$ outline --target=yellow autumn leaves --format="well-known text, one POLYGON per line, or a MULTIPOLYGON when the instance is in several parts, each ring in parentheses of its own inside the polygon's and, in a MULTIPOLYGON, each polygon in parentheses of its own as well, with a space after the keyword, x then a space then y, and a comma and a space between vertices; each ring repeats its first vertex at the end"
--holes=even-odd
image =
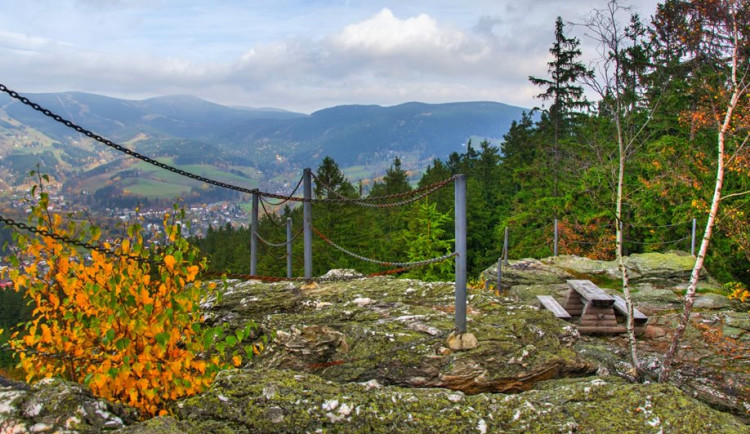
MULTIPOLYGON (((198 306, 217 286, 196 280, 206 263, 181 235, 179 226, 165 221, 165 231, 172 242, 159 252, 144 246, 141 226, 137 223, 127 228, 128 237, 115 243, 116 258, 94 251, 87 259, 76 248, 50 237, 18 237, 17 244, 25 264, 21 269, 8 272, 16 290, 25 292, 34 304, 32 319, 10 337, 10 345, 19 354, 20 366, 28 375, 27 381, 52 376, 59 376, 88 385, 95 395, 138 408, 144 417, 164 413, 167 402, 200 392, 208 386, 218 370, 231 365, 240 366, 244 357, 252 357, 254 347, 238 350, 240 343, 251 335, 250 327, 227 336, 222 327, 205 327, 198 306), (156 255, 157 261, 146 262, 146 255, 156 255)), ((31 221, 39 222, 39 228, 61 236, 93 243, 100 231, 73 223, 65 224, 59 216, 48 213, 46 195, 32 209, 31 221)))

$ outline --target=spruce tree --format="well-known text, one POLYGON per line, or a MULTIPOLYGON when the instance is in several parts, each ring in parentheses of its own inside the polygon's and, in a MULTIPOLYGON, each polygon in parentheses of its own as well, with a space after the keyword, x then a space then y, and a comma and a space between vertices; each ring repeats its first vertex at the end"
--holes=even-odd
POLYGON ((578 84, 584 78, 592 74, 580 60, 581 53, 579 40, 575 37, 569 38, 564 34, 564 24, 561 17, 558 17, 555 24, 555 41, 549 51, 553 58, 548 64, 549 78, 528 77, 531 83, 545 89, 538 97, 543 100, 552 102, 546 113, 552 128, 552 146, 553 196, 556 197, 560 194, 558 185, 561 155, 560 143, 562 138, 570 133, 572 126, 572 119, 577 111, 588 106, 582 86, 578 84))

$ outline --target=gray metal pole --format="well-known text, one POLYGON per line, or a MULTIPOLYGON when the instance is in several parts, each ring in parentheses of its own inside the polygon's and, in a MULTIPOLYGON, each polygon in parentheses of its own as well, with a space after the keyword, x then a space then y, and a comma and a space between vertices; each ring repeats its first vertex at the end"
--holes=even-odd
POLYGON ((498 294, 500 293, 502 286, 501 288, 502 276, 502 257, 498 257, 497 277, 497 290, 498 294))
POLYGON ((466 180, 465 175, 457 175, 454 183, 455 189, 455 246, 457 255, 455 257, 455 327, 458 333, 466 333, 467 283, 467 248, 466 244, 467 228, 467 213, 466 180))
POLYGON ((310 168, 305 168, 303 175, 303 189, 304 193, 303 216, 304 238, 304 275, 305 279, 311 279, 313 270, 312 259, 312 217, 311 213, 312 209, 312 173, 310 168))
POLYGON ((504 262, 507 267, 508 264, 508 249, 509 231, 508 227, 505 227, 504 240, 503 250, 504 262))
POLYGON ((692 221, 692 225, 691 246, 691 255, 695 257, 695 252, 696 232, 696 220, 695 217, 692 221))
POLYGON ((292 219, 287 217, 286 228, 286 235, 287 243, 286 247, 287 267, 287 278, 293 278, 292 259, 292 241, 293 237, 292 232, 292 219))
POLYGON ((259 198, 257 194, 253 192, 252 197, 251 222, 251 238, 250 251, 251 257, 250 274, 254 276, 257 275, 257 246, 258 214, 259 198))
POLYGON ((556 258, 558 255, 558 221, 556 217, 554 220, 554 250, 553 254, 556 258))

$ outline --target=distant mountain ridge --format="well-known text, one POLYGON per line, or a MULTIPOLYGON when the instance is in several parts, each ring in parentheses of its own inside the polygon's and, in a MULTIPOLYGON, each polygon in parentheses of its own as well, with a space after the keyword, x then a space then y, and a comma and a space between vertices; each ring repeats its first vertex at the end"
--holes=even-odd
MULTIPOLYGON (((308 115, 277 109, 256 109, 245 107, 228 107, 183 94, 135 101, 79 92, 54 93, 26 94, 29 99, 83 127, 153 158, 165 158, 177 163, 206 165, 252 179, 262 186, 283 175, 297 172, 303 167, 315 167, 324 156, 331 156, 353 176, 366 177, 382 173, 396 155, 402 157, 407 168, 420 170, 433 158, 446 158, 451 152, 461 151, 471 137, 499 140, 525 109, 495 102, 461 102, 438 104, 411 102, 388 107, 373 105, 344 105, 323 109, 308 115)), ((70 179, 73 170, 80 175, 93 168, 103 159, 112 167, 112 157, 103 146, 92 143, 75 132, 2 93, 0 97, 0 158, 0 166, 13 173, 19 174, 28 167, 34 156, 45 154, 44 165, 55 166, 55 161, 67 160, 67 166, 61 162, 58 172, 70 179), (77 164, 75 159, 85 157, 85 163, 77 164)))

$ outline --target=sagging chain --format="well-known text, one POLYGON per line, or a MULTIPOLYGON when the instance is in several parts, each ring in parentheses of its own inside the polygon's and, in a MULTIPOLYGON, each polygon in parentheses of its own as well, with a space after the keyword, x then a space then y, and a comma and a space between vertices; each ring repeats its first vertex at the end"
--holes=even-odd
POLYGON ((332 241, 328 238, 316 228, 312 227, 313 232, 327 243, 343 253, 363 261, 381 265, 401 267, 417 267, 429 265, 435 263, 441 262, 457 255, 457 253, 455 252, 439 257, 429 259, 420 261, 408 262, 399 262, 383 261, 362 256, 348 250, 332 241))
POLYGON ((287 223, 283 222, 285 223, 276 222, 272 214, 268 210, 265 205, 265 201, 261 199, 259 201, 265 215, 272 224, 277 227, 285 227, 287 223))
MULTIPOLYGON (((215 180, 168 165, 113 142, 58 115, 1 84, 0 90, 15 99, 50 118, 86 136, 111 148, 152 165, 185 177, 219 187, 244 193, 282 200, 283 202, 290 201, 304 202, 309 200, 292 196, 302 182, 301 178, 292 195, 281 195, 243 187, 215 180)), ((438 187, 427 186, 417 190, 397 194, 357 200, 349 199, 308 199, 312 202, 350 202, 364 204, 373 201, 409 196, 423 190, 429 190, 429 194, 453 180, 453 177, 433 185, 438 187)), ((412 202, 418 198, 412 200, 380 205, 370 204, 366 206, 376 207, 399 206, 412 202)))
POLYGON ((446 185, 454 181, 456 177, 455 175, 446 179, 417 189, 404 192, 386 195, 355 199, 349 198, 338 192, 332 187, 320 179, 313 173, 312 175, 316 182, 325 188, 330 193, 338 198, 333 198, 317 199, 318 202, 329 202, 350 203, 365 207, 378 208, 396 207, 408 204, 416 201, 429 195, 442 188, 446 185), (373 203, 393 199, 401 198, 403 197, 410 198, 402 201, 387 203, 373 203))
POLYGON ((674 244, 683 241, 685 241, 692 238, 692 236, 690 235, 679 239, 663 241, 642 242, 631 240, 624 239, 623 242, 626 243, 634 244, 639 245, 649 245, 670 244, 674 244))
MULTIPOLYGON (((291 200, 302 201, 304 201, 304 198, 295 197, 294 195, 302 184, 304 177, 300 177, 299 181, 298 182, 295 187, 289 195, 285 196, 285 197, 281 202, 277 203, 272 203, 268 202, 269 205, 275 206, 279 206, 291 200)), ((261 202, 263 202, 263 198, 261 195, 261 202)))
POLYGON ((272 283, 277 282, 314 282, 321 283, 344 282, 366 278, 371 278, 398 274, 414 268, 418 268, 418 265, 414 266, 406 266, 372 273, 365 275, 352 275, 332 277, 318 277, 314 278, 296 277, 290 278, 284 277, 266 276, 241 273, 230 273, 215 271, 204 271, 202 275, 208 277, 235 279, 248 281, 249 280, 255 280, 272 283))
POLYGON ((291 243, 301 235, 304 231, 300 230, 289 240, 285 242, 281 243, 272 243, 264 239, 261 235, 256 233, 256 235, 257 239, 267 246, 272 247, 284 247, 290 244, 291 243))
POLYGON ((118 151, 153 165, 177 174, 202 182, 224 188, 250 194, 254 193, 267 195, 274 197, 285 198, 285 196, 275 195, 268 193, 263 193, 256 189, 251 189, 213 180, 187 171, 170 166, 115 143, 76 124, 56 114, 12 90, 8 89, 5 85, 0 84, 0 91, 4 92, 35 110, 72 129, 86 136, 118 151))
POLYGON ((628 226, 633 228, 652 229, 661 229, 674 227, 683 226, 687 224, 692 223, 692 220, 685 221, 676 223, 661 225, 635 225, 631 223, 624 223, 628 226))
POLYGON ((98 244, 94 244, 77 240, 28 225, 22 222, 17 222, 12 219, 4 217, 0 214, 0 222, 12 227, 43 236, 51 238, 69 245, 72 245, 99 252, 109 257, 119 258, 131 260, 144 264, 146 263, 153 266, 159 266, 158 262, 150 258, 145 258, 140 256, 121 254, 98 244))

